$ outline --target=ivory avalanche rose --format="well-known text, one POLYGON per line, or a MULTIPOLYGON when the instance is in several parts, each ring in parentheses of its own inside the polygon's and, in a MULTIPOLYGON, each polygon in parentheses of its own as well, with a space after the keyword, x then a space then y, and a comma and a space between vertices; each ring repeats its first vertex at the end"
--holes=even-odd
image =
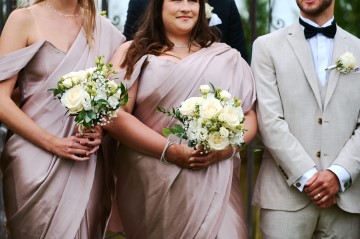
POLYGON ((224 122, 229 125, 229 126, 234 128, 238 126, 242 120, 242 112, 240 112, 237 108, 230 106, 226 106, 219 115, 219 117, 218 117, 220 121, 224 122))
POLYGON ((61 103, 68 109, 69 109, 70 114, 74 114, 82 110, 83 110, 82 99, 83 93, 84 93, 82 88, 80 87, 82 86, 77 85, 70 89, 63 95, 61 99, 61 103))
POLYGON ((119 102, 118 98, 114 97, 116 96, 111 96, 108 98, 108 102, 111 107, 111 108, 116 109, 118 104, 119 104, 119 102))
POLYGON ((190 98, 186 100, 183 102, 182 103, 179 109, 180 113, 187 116, 191 116, 193 113, 195 109, 197 103, 198 97, 190 97, 190 98))
POLYGON ((220 132, 213 132, 215 133, 210 133, 209 136, 208 143, 211 148, 215 150, 222 150, 224 149, 230 144, 229 139, 221 136, 220 132))
POLYGON ((326 70, 334 69, 335 68, 342 73, 348 73, 355 69, 357 64, 356 60, 353 54, 349 52, 346 52, 340 56, 335 65, 330 66, 325 69, 326 70))
POLYGON ((222 108, 221 102, 218 99, 214 98, 208 98, 210 99, 206 99, 200 107, 200 116, 206 119, 210 119, 216 116, 221 112, 222 108))
POLYGON ((343 66, 352 70, 353 69, 356 67, 356 60, 353 54, 349 52, 345 52, 344 54, 340 56, 339 60, 342 64, 343 66))

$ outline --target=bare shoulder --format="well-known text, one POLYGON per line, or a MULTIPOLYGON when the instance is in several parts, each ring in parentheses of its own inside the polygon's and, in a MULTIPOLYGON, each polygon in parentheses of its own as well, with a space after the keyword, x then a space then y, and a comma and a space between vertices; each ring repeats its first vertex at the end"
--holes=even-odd
POLYGON ((111 60, 112 64, 117 68, 120 68, 120 66, 132 42, 133 41, 127 41, 119 46, 115 52, 111 60))
POLYGON ((26 47, 27 45, 31 30, 34 23, 32 14, 30 8, 24 8, 22 9, 18 9, 13 11, 8 18, 5 25, 0 38, 0 55, 6 54, 17 50, 26 47))

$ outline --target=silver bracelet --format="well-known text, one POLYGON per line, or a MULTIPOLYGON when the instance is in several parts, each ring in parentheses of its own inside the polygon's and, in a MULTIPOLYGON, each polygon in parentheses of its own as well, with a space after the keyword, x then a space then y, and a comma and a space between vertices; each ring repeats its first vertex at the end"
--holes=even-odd
POLYGON ((231 145, 233 150, 233 152, 231 156, 230 157, 225 159, 226 160, 231 159, 235 156, 236 152, 236 147, 233 145, 231 145))
POLYGON ((160 161, 164 163, 171 164, 173 164, 165 159, 165 154, 167 150, 171 145, 175 144, 174 142, 168 141, 164 148, 160 158, 160 161))

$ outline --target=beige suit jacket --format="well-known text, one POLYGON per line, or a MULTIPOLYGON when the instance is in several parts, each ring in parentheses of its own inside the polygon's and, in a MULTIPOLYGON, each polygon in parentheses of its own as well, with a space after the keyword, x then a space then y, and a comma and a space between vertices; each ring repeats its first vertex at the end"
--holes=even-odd
MULTIPOLYGON (((340 165, 350 173, 352 180, 351 188, 337 194, 337 203, 343 210, 354 213, 360 213, 360 181, 359 177, 360 169, 360 128, 358 128, 360 121, 360 73, 354 72, 344 74, 335 69, 329 71, 328 84, 324 103, 322 103, 319 86, 310 47, 304 36, 303 30, 300 24, 296 23, 267 35, 258 38, 253 45, 252 69, 255 76, 258 103, 257 108, 259 131, 266 149, 260 171, 257 180, 253 196, 253 204, 262 208, 294 211, 302 208, 311 202, 306 195, 295 188, 292 184, 314 165, 320 171, 326 169, 333 164, 340 165)), ((360 64, 360 40, 339 27, 334 42, 332 62, 335 63, 337 58, 347 51, 352 52, 360 64)))

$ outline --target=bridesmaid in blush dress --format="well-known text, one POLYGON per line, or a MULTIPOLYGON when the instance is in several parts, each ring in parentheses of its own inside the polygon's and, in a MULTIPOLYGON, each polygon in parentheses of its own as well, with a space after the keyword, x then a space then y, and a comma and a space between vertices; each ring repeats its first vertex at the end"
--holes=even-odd
POLYGON ((168 140, 161 134, 162 128, 175 123, 168 117, 156 111, 157 105, 168 109, 180 105, 182 101, 193 96, 199 96, 199 86, 210 83, 227 90, 242 101, 245 114, 245 139, 247 143, 253 139, 257 129, 255 113, 253 109, 255 97, 253 76, 249 67, 236 50, 223 43, 216 42, 217 38, 210 29, 205 19, 204 0, 150 0, 146 18, 132 42, 124 43, 118 50, 112 60, 114 64, 119 66, 122 75, 129 87, 129 102, 110 125, 105 126, 105 130, 121 142, 115 162, 115 170, 117 178, 116 197, 118 212, 122 220, 126 238, 146 238, 150 239, 173 238, 247 238, 247 233, 239 181, 239 171, 240 161, 238 154, 234 155, 231 146, 219 151, 212 150, 206 155, 202 154, 200 149, 193 149, 184 144, 173 144, 165 150, 165 157, 171 164, 159 160, 168 140))
POLYGON ((111 175, 108 163, 102 155, 103 151, 100 147, 102 133, 100 128, 93 133, 87 131, 82 138, 75 136, 76 128, 73 117, 67 117, 65 108, 53 96, 49 89, 55 88, 61 76, 70 72, 82 70, 94 66, 96 56, 104 54, 107 62, 117 48, 125 40, 123 35, 106 19, 96 14, 95 4, 93 0, 45 0, 14 11, 10 16, 2 33, 0 40, 0 119, 13 132, 7 141, 1 156, 0 164, 3 176, 4 200, 8 229, 12 239, 65 238, 103 238, 111 207, 111 175), (10 98, 16 85, 21 95, 19 106, 10 98))

